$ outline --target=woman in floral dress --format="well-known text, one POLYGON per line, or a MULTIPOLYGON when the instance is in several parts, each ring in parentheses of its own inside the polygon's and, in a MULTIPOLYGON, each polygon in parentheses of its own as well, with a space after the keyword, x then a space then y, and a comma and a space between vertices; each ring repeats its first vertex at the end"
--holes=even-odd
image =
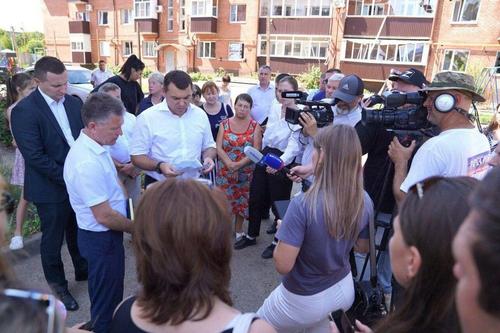
POLYGON ((227 197, 230 203, 232 212, 235 216, 235 224, 236 240, 243 236, 243 221, 248 218, 248 202, 250 181, 253 170, 253 166, 244 153, 245 146, 252 146, 259 150, 261 149, 262 134, 262 130, 258 123, 251 118, 250 113, 253 102, 251 97, 247 94, 241 94, 236 98, 235 105, 235 115, 232 117, 221 122, 217 137, 218 171, 216 179, 216 184, 225 191, 227 197))

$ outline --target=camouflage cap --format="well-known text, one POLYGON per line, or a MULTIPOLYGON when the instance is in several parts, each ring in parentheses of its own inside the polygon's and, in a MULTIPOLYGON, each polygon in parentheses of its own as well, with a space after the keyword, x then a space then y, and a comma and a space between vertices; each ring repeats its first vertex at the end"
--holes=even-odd
POLYGON ((432 91, 453 90, 457 90, 469 92, 472 96, 472 101, 484 102, 485 98, 478 94, 476 91, 473 77, 470 75, 464 73, 451 71, 444 71, 436 74, 431 83, 431 84, 420 90, 423 91, 432 91))

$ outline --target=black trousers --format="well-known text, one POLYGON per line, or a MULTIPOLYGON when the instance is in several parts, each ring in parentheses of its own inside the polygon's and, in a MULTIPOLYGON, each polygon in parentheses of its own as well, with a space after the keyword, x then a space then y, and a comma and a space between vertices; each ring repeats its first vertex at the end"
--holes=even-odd
POLYGON ((50 287, 57 292, 63 291, 67 289, 67 282, 65 275, 64 266, 61 257, 61 249, 65 236, 67 245, 75 270, 75 275, 87 274, 88 265, 85 259, 81 255, 77 245, 77 224, 75 214, 70 204, 69 199, 59 203, 35 203, 41 223, 42 238, 40 248, 42 265, 45 277, 50 287))
POLYGON ((93 332, 100 333, 105 333, 109 331, 109 326, 111 323, 114 311, 122 300, 124 289, 124 278, 125 264, 123 240, 123 233, 118 231, 109 230, 105 232, 94 232, 81 229, 78 232, 78 239, 79 247, 83 256, 88 260, 89 269, 88 282, 88 287, 90 302, 91 321, 95 323, 93 332))
MULTIPOLYGON (((269 207, 269 203, 279 200, 289 200, 293 183, 283 172, 279 172, 273 175, 266 172, 266 167, 264 166, 256 165, 250 186, 249 205, 249 214, 248 235, 251 237, 255 237, 259 236, 262 217, 262 213, 269 207)), ((262 154, 272 153, 279 156, 283 153, 277 149, 265 147, 262 154)))

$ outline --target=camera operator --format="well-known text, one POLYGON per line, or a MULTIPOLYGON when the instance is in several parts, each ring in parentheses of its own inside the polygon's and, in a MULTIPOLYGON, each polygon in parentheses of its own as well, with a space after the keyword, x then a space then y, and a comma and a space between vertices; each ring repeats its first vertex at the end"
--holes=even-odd
POLYGON ((423 88, 428 83, 423 73, 415 68, 410 68, 403 72, 395 70, 391 70, 391 74, 388 78, 392 83, 392 90, 407 93, 413 92, 417 92, 423 88))
POLYGON ((486 101, 483 97, 475 92, 474 81, 472 76, 462 73, 445 71, 437 74, 431 84, 421 90, 428 93, 424 106, 428 108, 428 114, 427 119, 432 123, 440 128, 441 133, 425 142, 416 153, 408 172, 408 163, 415 148, 415 140, 407 147, 403 146, 395 137, 389 146, 388 153, 394 163, 395 173, 393 184, 393 192, 398 204, 403 199, 410 186, 428 177, 436 175, 451 177, 466 175, 481 178, 485 170, 483 166, 489 153, 489 144, 487 138, 476 129, 470 119, 468 111, 474 101, 481 102, 486 101))

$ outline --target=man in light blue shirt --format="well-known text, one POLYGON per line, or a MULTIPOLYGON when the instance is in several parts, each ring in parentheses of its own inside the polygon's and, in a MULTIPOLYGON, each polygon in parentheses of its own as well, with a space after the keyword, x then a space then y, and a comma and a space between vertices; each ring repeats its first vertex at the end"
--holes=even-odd
POLYGON ((247 93, 252 97, 253 105, 251 111, 251 115, 253 119, 262 125, 268 117, 271 106, 271 104, 275 97, 275 93, 273 85, 270 83, 271 75, 271 67, 267 65, 264 65, 259 68, 259 84, 250 88, 247 93))

